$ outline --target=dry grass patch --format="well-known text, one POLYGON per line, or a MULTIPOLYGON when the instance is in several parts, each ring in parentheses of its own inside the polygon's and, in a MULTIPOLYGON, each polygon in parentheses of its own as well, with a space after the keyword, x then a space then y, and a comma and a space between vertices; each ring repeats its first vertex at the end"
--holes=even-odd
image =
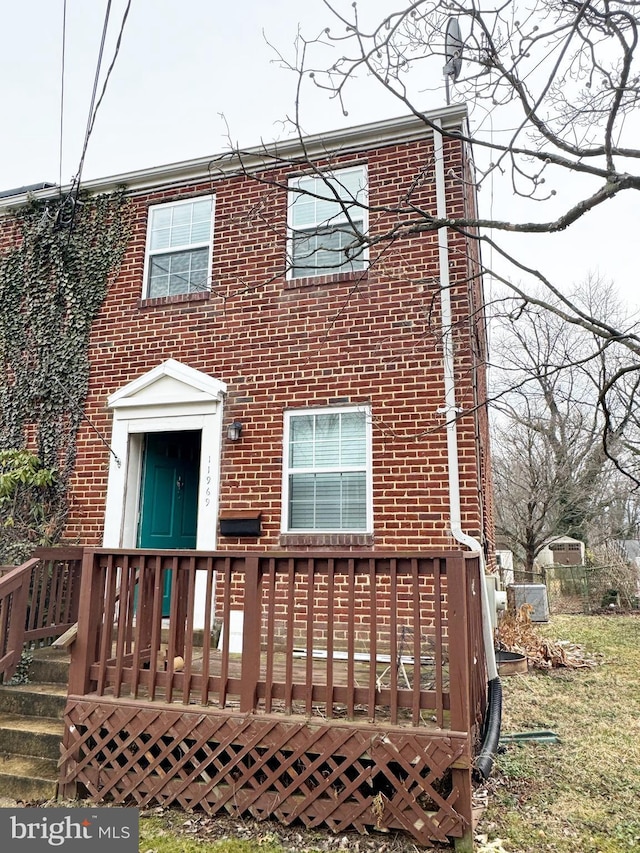
POLYGON ((550 728, 560 736, 560 744, 511 745, 498 757, 496 772, 489 785, 492 795, 481 829, 492 838, 502 838, 505 849, 514 853, 579 853, 627 853, 640 847, 640 616, 557 616, 539 631, 548 638, 566 640, 584 646, 586 653, 597 657, 600 665, 590 670, 557 670, 504 679, 503 733, 550 728))

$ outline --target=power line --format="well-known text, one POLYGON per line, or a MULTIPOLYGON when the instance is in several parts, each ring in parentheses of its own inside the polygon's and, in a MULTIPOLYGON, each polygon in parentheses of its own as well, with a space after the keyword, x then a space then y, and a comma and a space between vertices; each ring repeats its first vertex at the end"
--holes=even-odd
POLYGON ((95 74, 91 100, 89 109, 84 142, 77 172, 74 178, 74 186, 76 197, 81 181, 81 176, 87 148, 94 120, 94 107, 101 67, 111 7, 111 0, 108 0, 105 15, 101 40, 95 74))
POLYGON ((88 116, 84 142, 80 159, 78 170, 74 178, 69 197, 71 204, 71 213, 69 223, 70 234, 73 228, 76 206, 76 201, 80 190, 83 166, 89 141, 95 122, 98 109, 105 95, 108 83, 120 50, 124 29, 130 10, 132 0, 128 0, 122 19, 112 59, 106 75, 100 96, 96 103, 96 97, 109 21, 112 0, 108 0, 105 15, 101 40, 98 57, 90 106, 88 116))
POLYGON ((121 23, 119 32, 114 50, 114 54, 106 75, 102 90, 99 98, 94 108, 90 126, 88 130, 88 137, 91 133, 95 122, 96 115, 104 97, 109 79, 115 65, 116 60, 120 50, 124 29, 130 10, 132 0, 128 0, 121 23))
POLYGON ((60 96, 60 127, 59 150, 59 186, 62 187, 63 140, 64 116, 64 99, 65 77, 66 32, 67 0, 63 0, 62 35, 61 73, 60 96))

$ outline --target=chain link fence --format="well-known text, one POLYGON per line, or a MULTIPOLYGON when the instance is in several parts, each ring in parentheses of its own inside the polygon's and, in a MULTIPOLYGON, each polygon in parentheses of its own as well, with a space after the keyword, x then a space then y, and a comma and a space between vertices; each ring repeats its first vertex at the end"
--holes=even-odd
POLYGON ((565 566, 557 565, 545 568, 532 574, 515 570, 513 578, 515 584, 531 585, 542 584, 546 586, 550 614, 588 614, 605 610, 634 610, 640 608, 640 597, 638 569, 632 566, 616 563, 605 565, 583 566, 565 566))

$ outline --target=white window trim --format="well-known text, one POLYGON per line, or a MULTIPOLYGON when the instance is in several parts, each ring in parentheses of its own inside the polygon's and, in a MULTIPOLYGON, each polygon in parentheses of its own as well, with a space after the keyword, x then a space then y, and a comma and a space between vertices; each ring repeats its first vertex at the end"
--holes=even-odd
MULTIPOLYGON (((311 278, 324 275, 330 275, 350 273, 356 275, 364 270, 353 271, 342 268, 322 268, 308 272, 303 276, 294 276, 293 238, 296 231, 307 231, 311 229, 293 228, 292 220, 293 201, 298 194, 295 189, 304 179, 319 177, 316 173, 299 175, 289 180, 287 212, 287 279, 293 281, 302 278, 311 278)), ((368 169, 366 164, 359 164, 335 170, 327 170, 323 172, 327 178, 334 179, 340 184, 341 176, 353 172, 360 172, 363 176, 363 197, 359 205, 353 209, 362 213, 362 230, 364 234, 368 234, 369 228, 368 205, 369 186, 368 179, 368 169)), ((364 269, 368 268, 369 254, 368 246, 365 246, 358 258, 363 261, 364 269)), ((315 223, 315 227, 322 227, 322 223, 315 223)), ((344 215, 344 223, 348 223, 348 219, 344 215)), ((329 198, 329 192, 327 188, 327 198, 329 198)))
MULTIPOLYGON (((282 491, 281 534, 355 534, 370 535, 373 531, 373 519, 372 426, 371 407, 364 405, 355 405, 351 406, 336 406, 288 409, 284 413, 282 491), (348 413, 359 412, 365 414, 365 441, 366 523, 366 529, 332 528, 289 528, 289 448, 290 426, 292 418, 299 416, 326 414, 348 413)), ((340 471, 350 470, 341 467, 340 471)), ((357 470, 362 470, 359 465, 357 470)))
POLYGON ((151 258, 163 254, 171 254, 181 251, 187 251, 200 248, 209 248, 207 271, 207 290, 211 290, 211 282, 213 258, 213 241, 215 214, 215 197, 212 193, 183 199, 173 202, 166 202, 150 205, 147 214, 147 225, 143 285, 143 298, 161 298, 149 296, 151 258), (211 200, 211 219, 209 236, 208 241, 182 245, 178 247, 174 246, 169 249, 151 250, 152 227, 153 211, 173 207, 177 207, 203 200, 211 200))

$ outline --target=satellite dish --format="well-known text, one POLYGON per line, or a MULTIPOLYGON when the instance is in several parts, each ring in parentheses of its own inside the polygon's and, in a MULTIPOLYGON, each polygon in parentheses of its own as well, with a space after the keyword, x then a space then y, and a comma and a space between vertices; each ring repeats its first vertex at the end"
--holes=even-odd
POLYGON ((447 105, 449 103, 449 80, 456 81, 460 73, 462 65, 463 44, 460 31, 459 23, 457 18, 451 16, 447 23, 445 38, 445 51, 446 63, 443 69, 445 77, 447 105))

